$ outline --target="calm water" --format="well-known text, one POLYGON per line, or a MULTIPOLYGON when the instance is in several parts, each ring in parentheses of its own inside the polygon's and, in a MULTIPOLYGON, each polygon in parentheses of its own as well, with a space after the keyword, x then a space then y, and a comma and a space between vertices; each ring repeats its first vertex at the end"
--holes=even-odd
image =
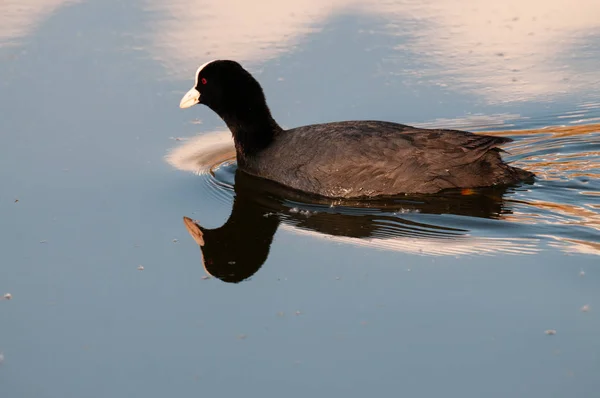
POLYGON ((600 390, 600 193, 600 4, 597 0, 420 1, 347 1, 247 2, 239 0, 142 0, 134 1, 4 0, 0 5, 0 294, 10 293, 13 299, 0 301, 0 397, 164 397, 173 396, 326 397, 401 396, 420 397, 596 397, 600 390), (274 116, 284 127, 346 119, 381 119, 423 126, 443 126, 510 136, 506 158, 538 175, 535 185, 369 204, 308 201, 238 174, 231 159, 231 140, 221 121, 204 106, 180 111, 179 100, 191 85, 197 65, 220 56, 241 61, 261 81, 274 116))

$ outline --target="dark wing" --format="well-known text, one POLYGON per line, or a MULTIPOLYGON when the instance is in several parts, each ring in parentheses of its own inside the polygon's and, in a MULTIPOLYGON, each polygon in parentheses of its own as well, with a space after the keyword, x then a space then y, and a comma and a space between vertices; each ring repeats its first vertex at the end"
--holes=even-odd
POLYGON ((384 122, 361 121, 357 122, 345 122, 303 127, 289 131, 289 135, 273 150, 287 155, 282 167, 287 167, 288 173, 278 173, 280 182, 298 189, 327 196, 342 197, 384 195, 393 195, 401 192, 410 193, 427 193, 460 186, 476 186, 489 185, 485 179, 489 177, 486 169, 493 170, 501 160, 496 146, 512 141, 507 138, 479 135, 457 130, 431 130, 384 122))
POLYGON ((442 163, 453 159, 455 163, 448 164, 448 166, 454 166, 471 163, 480 159, 484 156, 491 150, 503 144, 513 141, 509 138, 475 134, 468 132, 457 130, 438 130, 416 129, 408 134, 414 137, 414 141, 415 147, 424 150, 424 154, 431 164, 442 161, 442 163))

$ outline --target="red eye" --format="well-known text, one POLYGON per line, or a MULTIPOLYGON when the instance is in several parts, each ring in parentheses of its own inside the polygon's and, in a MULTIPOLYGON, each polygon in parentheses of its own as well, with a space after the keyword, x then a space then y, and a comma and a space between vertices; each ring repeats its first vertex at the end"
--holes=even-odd
POLYGON ((206 78, 202 78, 201 81, 201 82, 203 85, 207 84, 207 82, 206 78))

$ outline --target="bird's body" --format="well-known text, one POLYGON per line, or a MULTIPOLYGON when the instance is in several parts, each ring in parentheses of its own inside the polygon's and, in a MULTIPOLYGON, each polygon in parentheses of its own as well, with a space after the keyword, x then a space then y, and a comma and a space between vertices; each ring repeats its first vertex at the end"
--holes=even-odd
POLYGON ((436 129, 423 129, 389 122, 375 121, 349 121, 310 125, 284 130, 272 118, 258 82, 238 64, 232 61, 213 61, 202 66, 197 72, 196 85, 182 100, 181 107, 188 107, 191 102, 204 103, 221 116, 231 130, 235 144, 238 167, 246 172, 304 192, 332 198, 351 198, 387 196, 410 193, 425 194, 453 188, 471 188, 513 184, 533 177, 533 173, 510 166, 502 161, 498 146, 511 140, 507 138, 475 134, 463 131, 436 129))
POLYGON ((516 183, 531 174, 504 164, 496 147, 511 140, 506 138, 472 134, 460 131, 420 129, 395 123, 376 121, 347 121, 306 126, 284 131, 262 152, 262 156, 248 157, 241 169, 251 174, 276 181, 291 188, 324 196, 342 198, 384 196, 391 196, 401 193, 433 193, 450 188, 471 188, 516 183))

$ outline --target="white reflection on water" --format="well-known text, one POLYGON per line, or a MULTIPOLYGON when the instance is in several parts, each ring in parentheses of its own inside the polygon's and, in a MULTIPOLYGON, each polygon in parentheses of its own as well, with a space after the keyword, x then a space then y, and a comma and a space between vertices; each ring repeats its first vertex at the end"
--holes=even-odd
POLYGON ((0 47, 5 46, 18 44, 18 40, 30 33, 33 29, 53 12, 63 6, 77 2, 79 0, 2 0, 0 3, 0 47))
POLYGON ((600 2, 596 0, 580 0, 575 3, 567 0, 508 0, 501 2, 482 0, 451 0, 423 1, 417 0, 364 2, 343 0, 320 1, 316 0, 247 2, 243 0, 181 0, 177 1, 147 0, 149 9, 167 17, 157 24, 158 28, 152 35, 157 56, 177 78, 189 78, 198 65, 210 58, 232 58, 249 64, 258 65, 285 52, 293 52, 299 42, 309 34, 317 34, 334 17, 344 14, 379 17, 379 23, 373 22, 374 30, 360 32, 364 34, 379 33, 399 37, 386 59, 374 59, 383 73, 405 75, 411 84, 428 83, 474 93, 491 102, 540 99, 564 93, 592 89, 600 85, 600 72, 597 67, 597 50, 591 47, 600 31, 600 2), (410 57, 419 62, 419 70, 400 70, 395 61, 400 57, 410 57))
MULTIPOLYGON (((429 73, 441 73, 438 83, 461 86, 467 90, 472 90, 492 101, 525 100, 584 89, 589 85, 598 85, 600 75, 594 65, 598 57, 589 48, 600 27, 600 2, 593 0, 582 0, 575 2, 564 0, 510 0, 499 2, 483 0, 439 0, 429 3, 410 1, 410 12, 417 18, 422 20, 412 41, 406 46, 408 50, 423 54, 423 60, 434 63, 429 73)), ((404 13, 403 6, 389 5, 388 10, 398 17, 404 13)))
POLYGON ((470 255, 485 256, 501 254, 510 255, 528 255, 538 253, 540 250, 538 246, 539 240, 530 238, 496 238, 467 235, 450 239, 420 238, 414 238, 398 236, 393 238, 358 238, 343 236, 324 235, 317 232, 283 224, 282 228, 301 235, 330 240, 334 242, 397 252, 438 257, 443 256, 459 256, 470 255))
MULTIPOLYGON (((368 22, 371 29, 363 29, 356 34, 381 34, 398 38, 388 42, 389 50, 383 59, 372 59, 381 73, 401 76, 406 84, 431 84, 476 94, 489 102, 553 99, 558 95, 583 91, 592 92, 600 87, 600 71, 597 67, 599 55, 595 44, 600 33, 600 1, 594 0, 509 0, 498 2, 483 0, 440 0, 430 1, 410 0, 361 2, 356 0, 300 0, 292 2, 269 0, 250 2, 243 0, 141 0, 151 21, 138 35, 151 38, 152 46, 148 50, 167 67, 168 73, 178 78, 189 78, 200 63, 216 58, 232 58, 258 68, 266 61, 296 50, 310 34, 318 39, 327 23, 340 15, 354 15, 368 22), (419 67, 408 71, 396 61, 406 58, 414 60, 419 67)), ((46 18, 58 9, 80 0, 3 0, 0 4, 0 47, 17 44, 46 18)))
POLYGON ((208 173, 210 168, 221 163, 226 160, 235 158, 235 149, 230 131, 224 130, 220 130, 203 134, 186 141, 184 144, 177 147, 170 151, 166 158, 167 162, 177 169, 192 172, 198 174, 208 173))

